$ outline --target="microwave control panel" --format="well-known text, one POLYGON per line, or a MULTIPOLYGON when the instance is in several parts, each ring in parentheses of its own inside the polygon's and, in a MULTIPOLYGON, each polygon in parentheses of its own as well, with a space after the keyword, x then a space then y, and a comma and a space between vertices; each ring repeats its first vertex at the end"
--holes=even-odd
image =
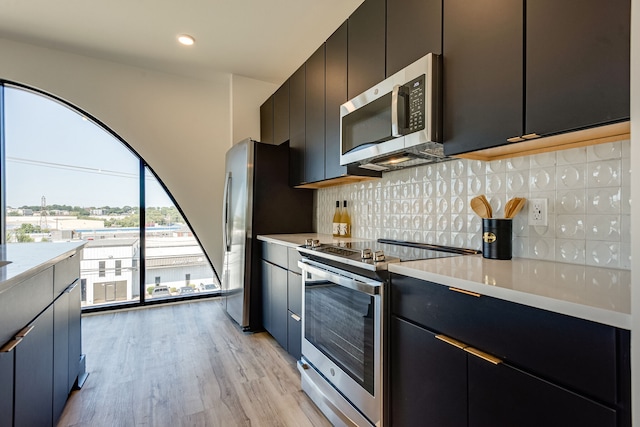
POLYGON ((405 86, 408 91, 408 121, 407 126, 409 134, 410 133, 425 129, 425 76, 424 74, 407 83, 405 86))

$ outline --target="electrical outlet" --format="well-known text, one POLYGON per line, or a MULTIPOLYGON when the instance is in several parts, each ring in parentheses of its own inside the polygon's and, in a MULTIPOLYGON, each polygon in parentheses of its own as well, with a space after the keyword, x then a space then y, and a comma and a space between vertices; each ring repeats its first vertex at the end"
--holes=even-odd
POLYGON ((529 225, 538 226, 548 226, 548 199, 544 198, 539 199, 529 199, 529 225))

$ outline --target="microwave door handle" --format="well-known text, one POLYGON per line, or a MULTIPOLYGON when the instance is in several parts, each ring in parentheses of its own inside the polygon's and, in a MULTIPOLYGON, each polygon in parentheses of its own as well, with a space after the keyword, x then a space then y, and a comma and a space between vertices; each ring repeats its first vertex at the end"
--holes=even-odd
POLYGON ((401 130, 399 127, 400 118, 399 120, 399 111, 398 107, 399 97, 401 96, 400 92, 401 86, 399 85, 395 85, 392 90, 391 105, 391 136, 396 137, 402 136, 401 130))

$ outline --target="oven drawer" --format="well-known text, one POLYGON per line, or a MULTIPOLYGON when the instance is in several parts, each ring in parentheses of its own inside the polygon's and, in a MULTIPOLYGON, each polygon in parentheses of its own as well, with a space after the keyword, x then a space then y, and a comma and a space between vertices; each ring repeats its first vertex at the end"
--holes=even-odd
POLYGON ((391 310, 394 314, 438 333, 443 334, 498 357, 513 365, 606 402, 613 403, 618 401, 616 378, 618 371, 617 346, 621 340, 628 339, 625 332, 612 327, 486 296, 472 296, 453 291, 446 286, 397 275, 391 275, 391 310))

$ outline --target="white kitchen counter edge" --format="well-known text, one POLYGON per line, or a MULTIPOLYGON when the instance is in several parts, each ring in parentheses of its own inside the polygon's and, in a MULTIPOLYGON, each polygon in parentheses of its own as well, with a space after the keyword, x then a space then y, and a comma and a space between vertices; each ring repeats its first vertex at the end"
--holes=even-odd
POLYGON ((536 294, 524 291, 505 288, 498 285, 489 285, 479 281, 461 278, 435 271, 440 260, 424 260, 389 264, 389 272, 431 282, 445 286, 452 287, 485 295, 512 302, 546 310, 607 325, 629 330, 631 329, 631 314, 588 305, 551 297, 536 294), (428 268, 430 264, 434 269, 428 268))

